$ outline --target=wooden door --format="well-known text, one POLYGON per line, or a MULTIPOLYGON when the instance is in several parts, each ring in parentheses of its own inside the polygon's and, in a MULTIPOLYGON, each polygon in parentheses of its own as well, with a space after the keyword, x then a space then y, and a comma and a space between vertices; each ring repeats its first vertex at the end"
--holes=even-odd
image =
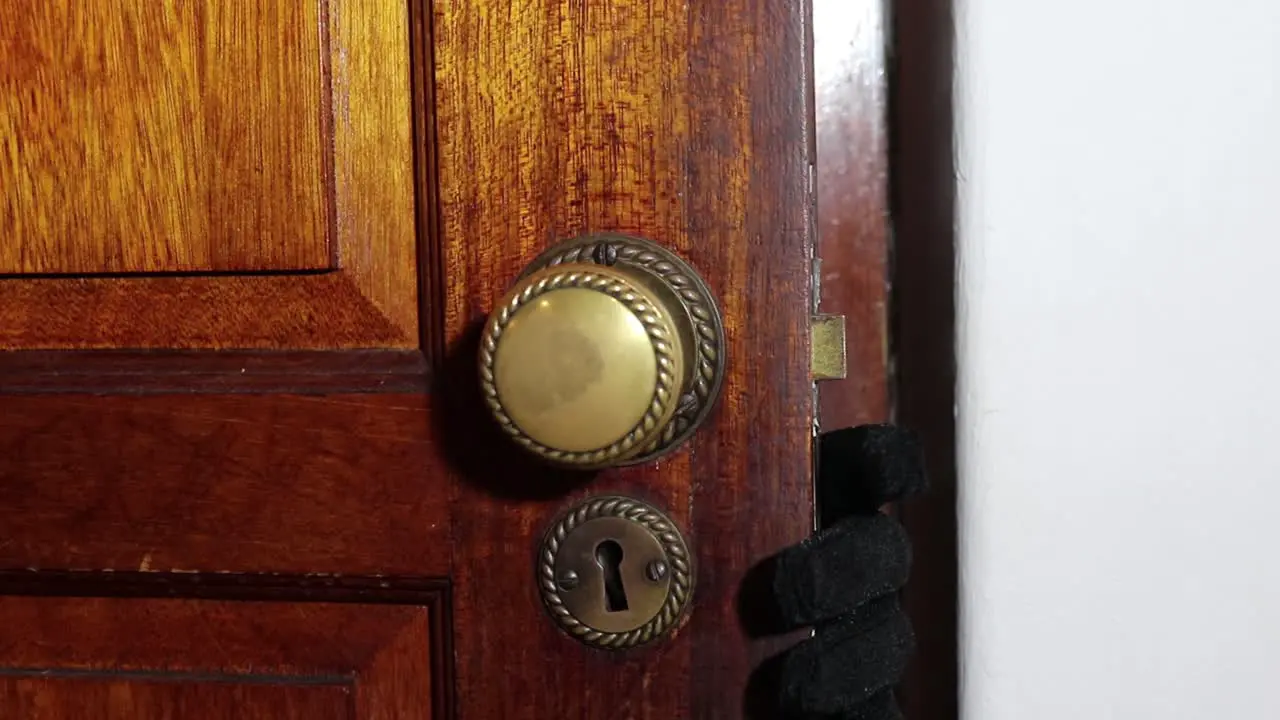
POLYGON ((740 585, 751 567, 811 529, 810 449, 815 399, 809 369, 814 207, 808 4, 758 0, 399 0, 167 0, 163 2, 8 0, 0 10, 0 618, 0 716, 18 718, 742 718, 753 670, 779 643, 746 636, 740 616, 740 585), (726 376, 718 409, 685 447, 660 461, 590 474, 553 470, 511 444, 487 415, 476 385, 476 337, 487 314, 532 258, 559 240, 601 230, 647 237, 680 254, 706 279, 724 311, 726 376), (636 650, 609 653, 573 641, 546 617, 533 576, 539 539, 560 511, 604 493, 638 497, 667 512, 689 541, 698 571, 694 606, 671 638, 636 650))

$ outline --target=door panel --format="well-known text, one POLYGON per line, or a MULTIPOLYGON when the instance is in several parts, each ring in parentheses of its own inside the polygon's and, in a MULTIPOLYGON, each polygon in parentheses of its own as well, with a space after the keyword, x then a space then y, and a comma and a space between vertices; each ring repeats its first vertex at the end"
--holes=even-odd
POLYGON ((0 420, 0 522, 6 540, 0 544, 0 566, 170 571, 295 572, 445 576, 450 572, 450 487, 457 475, 444 467, 444 451, 433 427, 430 397, 423 395, 261 395, 238 393, 176 397, 168 394, 141 396, 26 395, 5 398, 0 420))
POLYGON ((166 4, 157 10, 123 2, 91 5, 24 0, 5 6, 0 32, 0 233, 0 274, 65 275, 0 281, 0 349, 67 348, 415 348, 419 346, 412 68, 406 9, 393 3, 253 2, 246 0, 166 4), (271 273, 209 275, 209 270, 271 273), (138 274, 183 271, 157 278, 138 274))
POLYGON ((252 4, 237 0, 147 6, 121 0, 94 4, 21 0, 8 7, 0 35, 1 136, 9 138, 0 166, 3 191, 0 218, 13 241, 0 246, 0 273, 85 273, 208 270, 316 269, 329 267, 330 180, 324 148, 331 139, 325 113, 324 13, 319 3, 276 1, 252 4))
MULTIPOLYGON (((321 5, 331 87, 323 106, 333 138, 333 269, 312 272, 0 277, 0 348, 0 424, 0 580, 0 594, 39 616, 70 604, 89 613, 102 633, 125 633, 130 615, 173 612, 179 637, 223 611, 244 627, 295 616, 312 632, 290 648, 364 647, 341 631, 404 616, 422 628, 386 638, 383 652, 351 672, 404 684, 356 686, 352 717, 583 718, 742 718, 753 668, 778 646, 744 630, 742 584, 751 568, 811 528, 810 447, 814 408, 807 339, 812 290, 813 208, 807 6, 766 0, 583 3, 564 0, 347 3, 321 5), (477 337, 484 319, 528 262, 557 241, 600 230, 650 237, 686 258, 707 281, 724 310, 726 373, 720 406, 687 446, 658 462, 588 474, 551 469, 515 447, 487 416, 476 378, 477 337), (688 539, 698 574, 692 609, 673 636, 646 647, 613 654, 579 645, 545 616, 533 572, 540 539, 557 514, 592 495, 631 495, 661 508, 688 539), (361 714, 361 687, 395 707, 383 715, 361 714)), ((309 695, 230 695, 211 678, 209 691, 255 716, 331 695, 323 682, 309 695)), ((224 668, 210 643, 154 647, 146 667, 224 668)), ((66 704, 115 697, 94 676, 62 684, 66 704)), ((92 640, 70 634, 52 665, 69 668, 92 640)), ((10 629, 16 648, 38 641, 45 630, 21 625, 10 629)), ((242 641, 246 653, 287 644, 256 632, 242 641)), ((259 107, 256 111, 280 135, 296 120, 259 107)), ((101 679, 151 694, 151 678, 101 679)), ((19 676, 24 661, 11 655, 0 662, 19 676)), ((122 658, 108 656, 97 666, 118 673, 122 658)), ((289 231, 314 240, 304 218, 289 231)), ((177 683, 197 693, 205 679, 177 683)))
MULTIPOLYGON (((0 661, 5 669, 0 684, 0 706, 11 717, 156 717, 371 718, 429 718, 433 664, 431 606, 340 604, 329 602, 245 602, 132 598, 0 597, 0 614, 7 619, 0 631, 0 661)), ((121 590, 127 583, 99 581, 102 589, 121 590)))

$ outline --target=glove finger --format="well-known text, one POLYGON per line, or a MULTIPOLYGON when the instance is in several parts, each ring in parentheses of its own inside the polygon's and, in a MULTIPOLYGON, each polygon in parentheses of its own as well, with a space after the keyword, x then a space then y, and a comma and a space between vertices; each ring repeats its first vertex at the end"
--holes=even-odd
POLYGON ((839 720, 904 720, 904 717, 897 703, 894 688, 886 687, 878 692, 859 708, 844 716, 839 720))
POLYGON ((814 637, 800 643, 783 657, 779 686, 779 706, 784 712, 803 716, 822 715, 848 716, 874 708, 875 697, 897 685, 914 650, 914 637, 909 620, 900 608, 896 597, 890 596, 875 601, 853 616, 819 628, 814 637))
POLYGON ((827 527, 852 514, 869 514, 877 511, 882 505, 925 490, 928 484, 919 437, 910 431, 893 425, 865 425, 823 433, 818 439, 817 496, 823 527, 827 527))
POLYGON ((891 688, 884 688, 873 695, 865 702, 850 712, 844 713, 819 715, 815 714, 798 714, 792 713, 776 717, 770 716, 774 720, 905 720, 896 698, 895 690, 891 688))
POLYGON ((909 576, 912 559, 911 545, 906 531, 898 521, 885 515, 877 513, 869 516, 852 516, 796 545, 783 550, 776 559, 772 586, 778 621, 787 629, 825 622, 853 611, 876 598, 896 592, 904 586, 909 576))

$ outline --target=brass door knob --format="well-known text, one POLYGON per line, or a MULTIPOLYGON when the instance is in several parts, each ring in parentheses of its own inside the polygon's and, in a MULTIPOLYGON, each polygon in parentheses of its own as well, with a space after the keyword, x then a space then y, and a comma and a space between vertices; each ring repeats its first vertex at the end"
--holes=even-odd
POLYGON ((724 334, 720 312, 704 281, 680 257, 650 241, 618 235, 593 235, 562 243, 535 259, 490 316, 482 336, 479 357, 481 387, 486 403, 504 431, 524 448, 553 463, 582 468, 597 468, 646 462, 675 449, 691 435, 712 411, 722 383, 724 334))

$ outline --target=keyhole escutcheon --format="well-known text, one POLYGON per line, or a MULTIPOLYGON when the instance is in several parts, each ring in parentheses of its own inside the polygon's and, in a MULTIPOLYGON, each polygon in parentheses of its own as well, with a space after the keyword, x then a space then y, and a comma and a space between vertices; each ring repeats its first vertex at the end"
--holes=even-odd
POLYGON ((571 638, 593 647, 613 651, 628 649, 664 639, 677 629, 688 611, 695 582, 694 558, 674 522, 659 509, 635 498, 608 495, 589 498, 564 512, 548 527, 538 553, 534 579, 550 618, 571 638))
POLYGON ((600 567, 603 574, 605 594, 605 606, 607 612, 622 612, 628 610, 628 604, 621 574, 621 565, 623 558, 623 548, 619 543, 613 540, 605 540, 598 544, 595 553, 597 563, 600 567))

